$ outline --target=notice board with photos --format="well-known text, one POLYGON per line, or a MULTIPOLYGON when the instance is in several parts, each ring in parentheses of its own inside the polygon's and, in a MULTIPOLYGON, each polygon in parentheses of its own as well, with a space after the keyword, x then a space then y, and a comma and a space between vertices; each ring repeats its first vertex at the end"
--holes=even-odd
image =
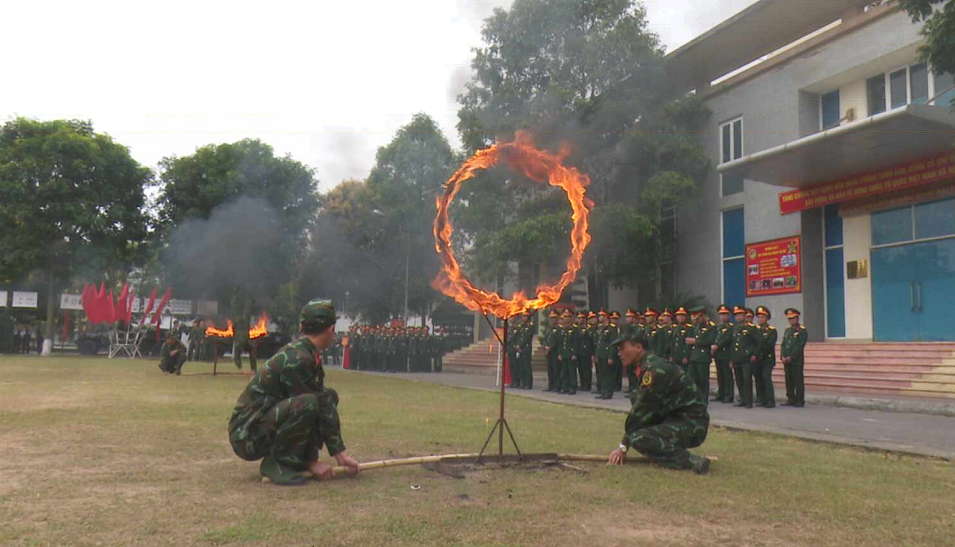
POLYGON ((756 243, 746 245, 746 297, 753 297, 800 293, 802 289, 801 276, 801 236, 794 236, 775 240, 756 243))

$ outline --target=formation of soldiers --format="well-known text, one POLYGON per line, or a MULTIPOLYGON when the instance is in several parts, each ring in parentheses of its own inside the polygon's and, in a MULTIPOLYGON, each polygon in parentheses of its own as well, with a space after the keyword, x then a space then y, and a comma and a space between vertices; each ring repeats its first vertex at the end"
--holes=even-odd
MULTIPOLYGON (((778 332, 770 323, 771 311, 762 305, 754 311, 747 308, 722 305, 717 310, 718 322, 712 321, 704 306, 687 309, 680 307, 673 312, 648 308, 642 313, 627 309, 623 325, 618 312, 592 312, 551 311, 539 340, 547 358, 547 391, 573 395, 579 390, 596 393, 596 399, 612 399, 614 392, 623 391, 623 376, 628 378, 626 393, 632 392, 639 384, 641 373, 638 367, 625 367, 610 345, 614 340, 643 334, 648 342, 648 353, 680 366, 703 394, 709 394, 711 365, 715 360, 717 375, 717 393, 711 400, 733 404, 738 390, 740 399, 734 406, 750 408, 757 406, 772 408, 776 406, 772 372, 776 365, 778 332), (592 381, 596 372, 596 386, 592 381)), ((799 321, 801 312, 791 307, 785 311, 790 326, 784 333, 780 355, 785 369, 787 400, 783 406, 804 407, 803 351, 808 334, 799 321)), ((516 318, 509 324, 507 353, 511 369, 511 388, 532 389, 531 358, 534 328, 527 315, 523 320, 516 318)))
POLYGON ((349 329, 350 367, 356 370, 396 373, 401 372, 442 372, 443 357, 447 350, 448 331, 443 330, 439 333, 431 333, 427 327, 396 327, 380 326, 374 327, 366 325, 359 328, 353 326, 349 329))

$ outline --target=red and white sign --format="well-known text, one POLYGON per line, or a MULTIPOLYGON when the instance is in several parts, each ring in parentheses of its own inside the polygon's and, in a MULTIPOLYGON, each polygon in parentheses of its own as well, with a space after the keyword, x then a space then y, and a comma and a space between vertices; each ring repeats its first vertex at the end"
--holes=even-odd
POLYGON ((746 297, 801 293, 801 236, 795 236, 776 240, 751 244, 747 244, 745 257, 746 265, 746 297))

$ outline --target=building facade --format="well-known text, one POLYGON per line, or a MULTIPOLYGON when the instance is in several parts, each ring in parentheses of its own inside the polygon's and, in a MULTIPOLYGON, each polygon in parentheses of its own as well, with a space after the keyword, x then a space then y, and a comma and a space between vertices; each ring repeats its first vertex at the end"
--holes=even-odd
POLYGON ((860 2, 856 0, 762 0, 670 54, 670 66, 681 82, 680 93, 695 92, 712 109, 711 130, 700 135, 716 167, 695 202, 682 206, 677 214, 678 254, 674 272, 677 291, 703 294, 712 302, 766 306, 775 312, 774 324, 785 326, 784 308, 799 308, 814 340, 955 341, 955 205, 955 113, 949 105, 954 95, 952 74, 938 74, 917 59, 921 28, 892 2, 860 2))

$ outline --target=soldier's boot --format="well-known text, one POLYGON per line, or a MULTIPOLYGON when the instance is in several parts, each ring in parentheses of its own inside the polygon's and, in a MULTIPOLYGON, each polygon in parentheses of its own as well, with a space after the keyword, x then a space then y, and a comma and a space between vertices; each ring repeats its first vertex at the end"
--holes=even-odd
POLYGON ((698 456, 692 454, 690 455, 691 469, 697 474, 704 475, 708 473, 711 462, 709 458, 698 456))
POLYGON ((271 480, 274 484, 282 486, 297 486, 305 483, 306 479, 303 475, 290 467, 284 466, 274 459, 270 457, 266 457, 261 461, 260 468, 260 473, 265 477, 271 480))

